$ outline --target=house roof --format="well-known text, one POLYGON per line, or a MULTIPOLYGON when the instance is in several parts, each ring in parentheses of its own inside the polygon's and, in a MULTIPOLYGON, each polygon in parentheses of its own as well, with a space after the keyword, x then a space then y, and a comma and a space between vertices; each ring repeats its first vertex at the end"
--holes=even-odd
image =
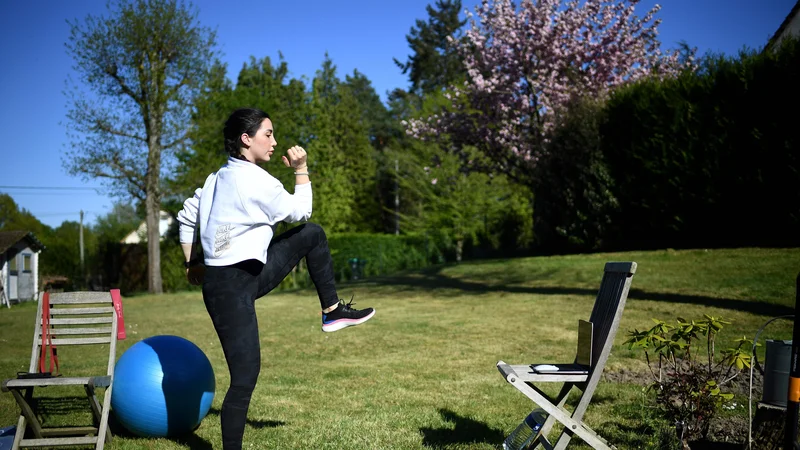
POLYGON ((0 232, 0 253, 4 253, 8 249, 22 240, 27 239, 31 247, 35 250, 41 251, 45 249, 45 246, 34 236, 32 232, 24 231, 6 231, 4 232, 0 232))
MULTIPOLYGON (((120 243, 125 244, 137 244, 143 242, 147 242, 146 236, 147 230, 147 226, 146 221, 142 221, 137 229, 132 231, 120 240, 120 243)), ((171 214, 162 210, 159 214, 159 234, 162 241, 169 229, 175 221, 171 214)))
POLYGON ((765 47, 767 48, 771 47, 775 43, 792 21, 795 16, 800 12, 800 0, 797 1, 797 2, 776 31, 770 39, 765 47))

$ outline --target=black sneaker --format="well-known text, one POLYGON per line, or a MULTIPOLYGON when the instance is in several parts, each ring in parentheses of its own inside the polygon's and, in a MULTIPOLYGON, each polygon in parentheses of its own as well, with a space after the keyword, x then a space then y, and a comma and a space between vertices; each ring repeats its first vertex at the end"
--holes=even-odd
POLYGON ((369 308, 362 310, 357 310, 350 307, 353 303, 352 296, 350 302, 346 304, 341 299, 339 305, 336 309, 328 313, 322 313, 322 331, 327 332, 333 332, 347 327, 361 324, 372 318, 375 313, 374 308, 369 308))

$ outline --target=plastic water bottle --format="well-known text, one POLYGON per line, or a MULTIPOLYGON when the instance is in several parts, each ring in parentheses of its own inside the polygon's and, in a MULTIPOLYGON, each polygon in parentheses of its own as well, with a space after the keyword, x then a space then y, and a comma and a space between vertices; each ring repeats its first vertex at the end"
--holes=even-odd
POLYGON ((526 450, 538 434, 547 417, 547 413, 542 408, 538 408, 533 410, 513 432, 507 437, 502 446, 503 450, 526 450))

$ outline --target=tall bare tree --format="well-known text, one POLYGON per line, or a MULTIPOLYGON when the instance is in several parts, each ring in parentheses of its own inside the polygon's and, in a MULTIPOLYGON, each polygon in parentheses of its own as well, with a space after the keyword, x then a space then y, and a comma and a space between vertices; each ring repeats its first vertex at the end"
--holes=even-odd
POLYGON ((199 24, 196 9, 182 0, 121 0, 109 7, 109 16, 87 16, 82 23, 70 22, 71 34, 66 45, 68 53, 73 57, 79 82, 68 81, 67 89, 70 148, 63 162, 72 175, 104 179, 114 195, 140 200, 145 204, 148 248, 148 288, 151 293, 162 293, 159 239, 160 204, 163 197, 162 176, 174 162, 174 151, 185 144, 193 99, 198 94, 215 54, 216 37, 214 31, 199 24))

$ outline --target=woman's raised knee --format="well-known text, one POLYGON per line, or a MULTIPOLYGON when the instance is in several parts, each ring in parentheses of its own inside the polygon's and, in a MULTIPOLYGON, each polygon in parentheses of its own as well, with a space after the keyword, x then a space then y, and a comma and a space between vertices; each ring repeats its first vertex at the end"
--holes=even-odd
POLYGON ((326 235, 324 229, 318 224, 310 222, 304 223, 304 232, 310 235, 320 235, 324 239, 326 239, 326 235))

